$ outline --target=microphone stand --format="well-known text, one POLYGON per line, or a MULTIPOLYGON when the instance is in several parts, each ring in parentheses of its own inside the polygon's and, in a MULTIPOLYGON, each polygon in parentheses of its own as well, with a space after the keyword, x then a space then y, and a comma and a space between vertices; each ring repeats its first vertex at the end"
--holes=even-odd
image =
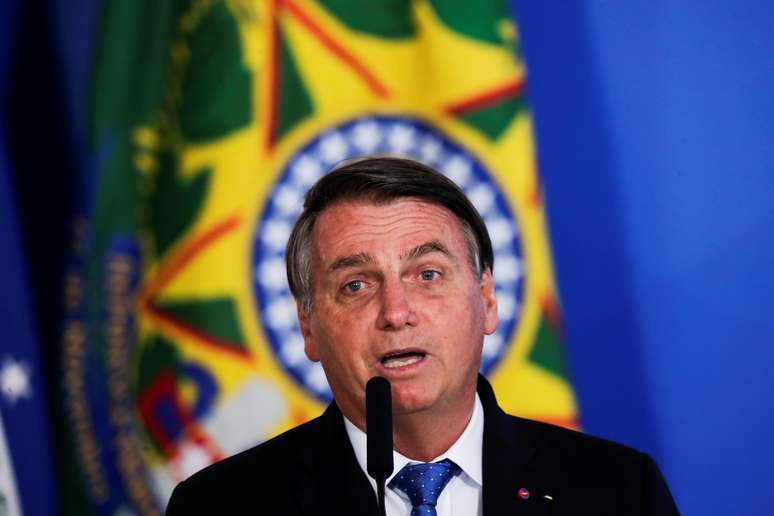
POLYGON ((373 377, 367 382, 366 389, 367 472, 376 481, 377 489, 377 500, 380 516, 386 516, 385 497, 385 485, 387 477, 392 473, 394 467, 393 456, 391 387, 389 381, 382 377, 373 377))
POLYGON ((386 475, 379 473, 375 479, 377 487, 377 497, 379 513, 380 516, 386 516, 385 497, 385 491, 386 475))

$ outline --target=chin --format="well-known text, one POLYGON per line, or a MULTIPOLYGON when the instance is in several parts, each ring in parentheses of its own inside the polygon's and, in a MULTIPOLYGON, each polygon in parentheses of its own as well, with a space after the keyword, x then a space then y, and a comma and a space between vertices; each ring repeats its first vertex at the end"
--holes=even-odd
POLYGON ((403 404, 399 405, 393 405, 393 416, 404 416, 422 413, 432 407, 431 405, 425 404, 403 404))
POLYGON ((421 412, 430 409, 434 403, 434 399, 426 391, 422 392, 393 392, 393 413, 396 415, 406 415, 421 412))

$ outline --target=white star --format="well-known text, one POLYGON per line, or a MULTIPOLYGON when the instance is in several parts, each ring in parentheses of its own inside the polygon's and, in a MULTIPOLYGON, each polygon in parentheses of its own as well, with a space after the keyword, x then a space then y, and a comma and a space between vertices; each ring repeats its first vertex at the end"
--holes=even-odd
POLYGON ((306 376, 307 381, 312 388, 321 393, 329 392, 329 386, 323 369, 319 362, 312 363, 306 376))
POLYGON ((510 244, 516 235, 515 227, 510 221, 500 216, 487 218, 485 222, 489 232, 493 247, 498 250, 510 244))
POLYGON ((471 162, 461 154, 459 155, 455 155, 448 159, 441 167, 442 171, 460 187, 464 188, 473 172, 471 162))
POLYGON ((403 155, 407 153, 409 149, 413 146, 415 137, 415 132, 413 128, 407 125, 398 123, 393 126, 388 135, 388 142, 391 149, 395 154, 403 155))
POLYGON ((273 220, 267 222, 262 229, 262 241, 275 250, 280 250, 284 249, 293 227, 288 222, 281 220, 273 220))
POLYGON ((307 155, 302 155, 292 166, 292 176, 294 181, 302 190, 306 190, 313 184, 323 175, 324 171, 321 164, 315 159, 307 155))
POLYGON ((379 126, 375 121, 369 120, 371 121, 361 121, 353 128, 352 138, 355 145, 359 150, 367 154, 373 152, 379 144, 381 137, 379 126))
POLYGON ((276 191, 272 199, 274 204, 283 215, 295 216, 301 213, 303 202, 302 193, 297 189, 289 185, 282 185, 276 191))
MULTIPOLYGON (((510 284, 514 283, 522 277, 524 273, 524 267, 522 262, 516 257, 512 255, 496 255, 495 261, 498 265, 494 272, 495 280, 498 284, 510 284)), ((284 267, 284 261, 281 266, 284 267)))
POLYGON ((503 337, 495 333, 490 335, 485 336, 484 341, 483 350, 483 354, 485 358, 490 358, 496 356, 500 351, 503 345, 503 337))
POLYGON ((255 275, 257 280, 266 288, 272 290, 281 290, 288 287, 284 260, 280 258, 275 258, 266 261, 256 268, 255 275))
POLYGON ((307 362, 304 346, 304 341, 300 334, 293 332, 287 332, 282 340, 281 355, 285 362, 292 367, 296 367, 307 362))
POLYGON ((496 195, 493 189, 488 184, 481 182, 466 192, 468 197, 482 216, 485 216, 493 206, 496 199, 496 195))
POLYGON ((337 132, 333 132, 323 138, 319 145, 320 156, 327 162, 333 164, 337 163, 347 158, 347 141, 337 132))
POLYGON ((5 357, 2 368, 0 371, 0 391, 7 401, 13 405, 21 398, 32 398, 32 390, 30 382, 30 373, 29 368, 26 364, 16 361, 10 357, 5 357))
POLYGON ((441 159, 443 147, 441 142, 435 135, 429 134, 424 136, 419 146, 420 160, 429 165, 434 165, 441 159))
POLYGON ((510 319, 514 318, 519 307, 517 299, 509 293, 501 290, 497 290, 497 302, 498 314, 501 320, 510 319))
POLYGON ((283 330, 293 328, 296 323, 296 311, 295 303, 289 296, 279 296, 268 304, 266 315, 269 323, 272 328, 283 330))

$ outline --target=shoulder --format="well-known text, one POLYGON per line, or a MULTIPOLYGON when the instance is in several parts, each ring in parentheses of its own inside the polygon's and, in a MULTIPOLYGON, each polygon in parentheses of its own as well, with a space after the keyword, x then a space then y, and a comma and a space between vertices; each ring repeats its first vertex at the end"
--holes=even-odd
POLYGON ((608 440, 553 425, 505 415, 502 427, 508 428, 510 436, 528 441, 532 448, 531 469, 547 485, 553 485, 569 499, 573 499, 581 506, 590 493, 595 493, 618 504, 614 512, 618 514, 678 514, 668 487, 657 465, 650 456, 630 447, 608 440))
POLYGON ((508 415, 498 405, 492 387, 483 376, 479 376, 477 390, 484 408, 485 420, 484 460, 499 464, 510 463, 512 467, 526 468, 533 477, 543 479, 546 484, 575 489, 581 494, 590 488, 616 492, 622 499, 642 501, 643 506, 654 501, 654 507, 669 507, 663 514, 675 514, 674 505, 667 486, 656 463, 646 454, 624 445, 561 427, 508 415))
POLYGON ((541 463, 560 470, 570 477, 576 475, 589 481, 608 482, 615 483, 623 477, 630 478, 639 477, 656 465, 648 455, 628 446, 573 430, 541 422, 506 415, 507 423, 515 430, 512 435, 519 435, 532 443, 535 451, 535 459, 541 463))
POLYGON ((633 448, 605 439, 586 434, 581 432, 541 422, 508 416, 512 424, 521 426, 543 452, 551 450, 553 455, 567 459, 574 459, 586 463, 593 459, 608 464, 637 462, 643 460, 646 455, 633 448))
POLYGON ((293 469, 297 466, 305 449, 320 439, 321 418, 317 418, 249 449, 224 459, 201 470, 176 486, 168 505, 167 515, 207 513, 211 504, 215 510, 231 506, 236 508, 244 507, 244 499, 257 500, 265 493, 272 504, 281 504, 283 500, 292 501, 290 489, 293 469))

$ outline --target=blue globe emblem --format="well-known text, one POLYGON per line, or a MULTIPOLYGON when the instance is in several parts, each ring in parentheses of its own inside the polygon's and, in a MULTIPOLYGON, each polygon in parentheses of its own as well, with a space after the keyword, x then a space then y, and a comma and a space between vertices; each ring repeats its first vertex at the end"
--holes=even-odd
POLYGON ((485 220, 495 252, 494 274, 500 320, 496 333, 485 337, 481 369, 485 375, 494 368, 503 356, 519 321, 524 292, 525 270, 519 228, 506 199, 494 180, 471 153, 426 123, 405 117, 371 116, 352 120, 330 129, 301 148, 288 162, 273 190, 258 223, 252 249, 253 283, 261 322, 269 343, 279 362, 290 376, 303 388, 324 403, 330 403, 332 396, 321 365, 307 360, 296 315, 295 302, 289 290, 285 270, 285 247, 292 228, 301 212, 305 193, 323 174, 342 161, 370 155, 400 155, 423 162, 439 170, 461 187, 485 220))

